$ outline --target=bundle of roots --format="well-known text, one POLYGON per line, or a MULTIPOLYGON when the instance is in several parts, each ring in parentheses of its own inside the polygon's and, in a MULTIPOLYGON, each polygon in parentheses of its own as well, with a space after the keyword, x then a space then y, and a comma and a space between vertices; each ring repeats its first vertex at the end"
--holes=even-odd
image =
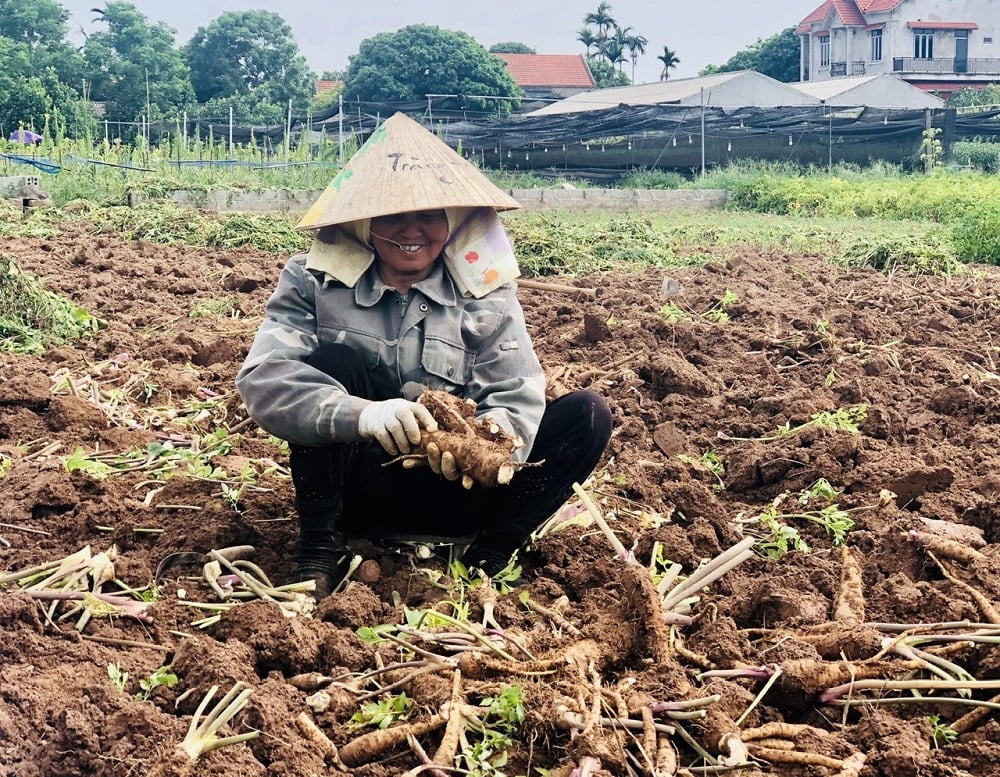
POLYGON ((426 458, 426 447, 433 442, 441 452, 451 452, 461 473, 483 486, 490 487, 509 483, 518 467, 524 466, 513 459, 513 453, 525 443, 519 438, 511 435, 488 417, 476 418, 476 403, 441 390, 425 389, 418 400, 429 409, 438 424, 438 430, 433 432, 424 431, 418 450, 406 458, 426 458))

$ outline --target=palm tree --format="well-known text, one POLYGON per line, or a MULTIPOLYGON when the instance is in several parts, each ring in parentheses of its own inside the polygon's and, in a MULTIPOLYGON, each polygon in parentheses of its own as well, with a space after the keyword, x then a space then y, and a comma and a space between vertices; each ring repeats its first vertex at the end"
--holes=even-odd
POLYGON ((635 81, 635 72, 638 56, 644 54, 648 40, 645 36, 629 34, 632 28, 628 27, 621 30, 622 36, 622 42, 628 51, 632 66, 632 75, 631 79, 634 84, 635 81))
POLYGON ((613 37, 605 40, 600 44, 600 53, 613 65, 618 65, 619 72, 621 69, 620 65, 627 60, 624 55, 625 45, 617 38, 613 37))
POLYGON ((663 68, 660 75, 660 81, 668 81, 670 69, 675 68, 680 61, 676 55, 677 54, 664 45, 663 54, 657 57, 663 64, 663 68))
POLYGON ((611 7, 609 3, 603 0, 599 4, 595 12, 587 14, 584 19, 585 24, 595 26, 597 30, 596 42, 600 51, 601 44, 608 40, 608 31, 612 28, 616 26, 616 21, 611 15, 611 7))
POLYGON ((586 56, 589 60, 591 53, 591 48, 595 46, 598 42, 598 38, 587 26, 577 32, 577 40, 586 46, 586 56))

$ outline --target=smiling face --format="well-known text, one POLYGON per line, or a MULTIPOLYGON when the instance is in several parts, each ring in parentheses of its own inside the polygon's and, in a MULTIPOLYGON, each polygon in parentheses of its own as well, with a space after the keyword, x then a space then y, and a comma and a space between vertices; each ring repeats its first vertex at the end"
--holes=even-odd
POLYGON ((430 210, 404 213, 378 217, 371 220, 370 229, 372 244, 376 251, 378 272, 384 282, 401 292, 405 293, 411 285, 427 277, 449 236, 448 220, 444 210, 430 210))

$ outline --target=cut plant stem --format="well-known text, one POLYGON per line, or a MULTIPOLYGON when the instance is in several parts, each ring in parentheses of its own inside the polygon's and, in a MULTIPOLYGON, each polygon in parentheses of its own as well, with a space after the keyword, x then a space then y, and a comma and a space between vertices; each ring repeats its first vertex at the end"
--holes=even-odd
MULTIPOLYGON (((583 714, 561 707, 558 711, 557 725, 566 729, 581 730, 585 728, 587 724, 583 714)), ((603 728, 622 728, 634 731, 643 731, 645 727, 644 721, 618 717, 614 718, 600 717, 597 722, 603 728)), ((656 723, 653 729, 657 732, 672 735, 675 731, 675 726, 666 724, 656 723)))
POLYGON ((186 735, 180 746, 183 751, 191 760, 195 760, 203 754, 217 749, 249 740, 259 736, 260 731, 253 731, 242 734, 225 737, 218 736, 219 730, 244 708, 253 692, 251 688, 246 688, 242 682, 237 682, 224 698, 215 705, 204 720, 200 719, 219 687, 214 684, 201 702, 195 712, 186 735))
POLYGON ((634 555, 623 544, 617 537, 608 524, 601 512, 587 493, 579 483, 573 483, 573 490, 584 505, 595 522, 612 546, 619 558, 627 563, 635 563, 634 555))
POLYGON ((673 609, 681 600, 694 591, 706 587, 754 555, 752 548, 757 539, 749 536, 700 567, 684 580, 667 593, 662 602, 664 609, 673 609))
POLYGON ((22 532, 47 536, 51 536, 51 533, 46 531, 15 524, 5 523, 0 522, 0 528, 10 529, 22 532))
POLYGON ((150 603, 116 595, 78 591, 46 590, 30 590, 26 592, 34 599, 44 601, 81 601, 88 610, 100 615, 109 615, 114 614, 131 617, 144 622, 152 620, 149 611, 150 603))
MULTIPOLYGON (((829 688, 820 695, 820 702, 826 704, 849 703, 851 701, 841 698, 846 694, 864 690, 885 691, 929 690, 1000 690, 1000 680, 952 681, 938 680, 891 680, 863 679, 829 688)), ((943 702, 948 701, 947 697, 935 697, 931 699, 925 698, 909 698, 910 702, 943 702)), ((963 699, 955 701, 966 703, 976 703, 972 700, 963 699)))
POLYGON ((783 670, 778 665, 764 684, 751 703, 735 722, 736 726, 740 726, 743 722, 760 703, 772 687, 779 679, 783 675, 783 670))

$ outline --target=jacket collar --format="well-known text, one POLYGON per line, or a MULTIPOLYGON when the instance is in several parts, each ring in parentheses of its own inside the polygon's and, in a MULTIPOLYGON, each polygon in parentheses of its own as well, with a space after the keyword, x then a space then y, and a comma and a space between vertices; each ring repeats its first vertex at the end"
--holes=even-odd
MULTIPOLYGON (((457 304, 458 294, 454 281, 445 270, 442 260, 438 259, 434 264, 429 276, 411 287, 411 293, 418 290, 423 296, 440 305, 451 307, 457 304)), ((361 307, 374 307, 387 292, 395 293, 395 289, 385 284, 381 279, 373 262, 360 278, 355 287, 355 300, 361 307)))

